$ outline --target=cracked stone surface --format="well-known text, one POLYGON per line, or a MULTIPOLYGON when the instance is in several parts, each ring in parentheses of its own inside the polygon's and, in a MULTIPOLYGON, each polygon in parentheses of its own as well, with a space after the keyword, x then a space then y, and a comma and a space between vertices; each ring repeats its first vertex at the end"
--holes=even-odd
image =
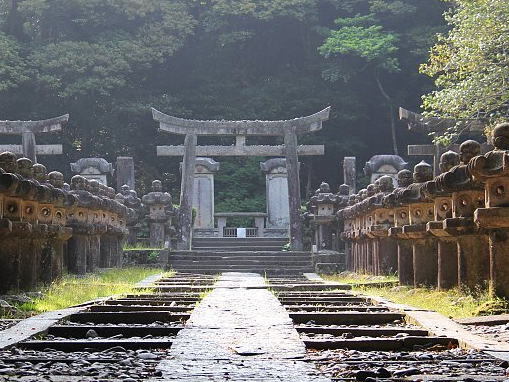
POLYGON ((171 358, 162 362, 159 367, 163 373, 162 377, 152 380, 207 381, 309 381, 326 382, 331 380, 319 374, 314 365, 305 361, 306 354, 305 347, 285 310, 274 295, 266 289, 245 289, 249 287, 263 286, 266 282, 260 275, 245 273, 224 273, 220 278, 214 290, 206 296, 194 311, 185 328, 177 335, 170 352, 171 358))

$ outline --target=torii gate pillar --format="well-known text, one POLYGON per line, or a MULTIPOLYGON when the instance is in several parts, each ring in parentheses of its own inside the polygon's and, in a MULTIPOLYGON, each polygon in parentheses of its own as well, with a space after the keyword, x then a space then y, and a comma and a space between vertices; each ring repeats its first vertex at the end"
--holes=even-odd
POLYGON ((190 250, 192 243, 192 230, 193 226, 192 217, 195 166, 196 158, 197 135, 192 133, 186 135, 185 140, 185 151, 183 160, 179 215, 180 239, 177 244, 177 249, 182 250, 190 250))
POLYGON ((289 229, 291 248, 294 251, 303 251, 303 243, 302 230, 303 230, 301 214, 300 212, 301 204, 299 173, 297 149, 297 135, 289 128, 285 133, 284 137, 288 186, 290 225, 289 229))

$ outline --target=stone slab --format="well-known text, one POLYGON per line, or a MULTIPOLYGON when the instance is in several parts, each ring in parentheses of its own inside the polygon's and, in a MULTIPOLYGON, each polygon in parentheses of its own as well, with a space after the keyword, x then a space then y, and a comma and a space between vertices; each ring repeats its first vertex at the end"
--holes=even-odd
POLYGON ((509 322, 509 314, 500 314, 502 315, 483 316, 458 319, 456 321, 461 324, 466 325, 488 325, 486 326, 495 325, 499 325, 504 324, 509 322))
POLYGON ((305 347, 285 310, 274 295, 267 290, 264 278, 257 274, 241 273, 224 273, 220 278, 215 289, 205 297, 194 311, 186 326, 177 336, 171 349, 171 359, 163 361, 159 366, 163 373, 162 380, 194 381, 318 381, 323 382, 331 380, 320 375, 313 365, 304 361, 306 354, 305 347))

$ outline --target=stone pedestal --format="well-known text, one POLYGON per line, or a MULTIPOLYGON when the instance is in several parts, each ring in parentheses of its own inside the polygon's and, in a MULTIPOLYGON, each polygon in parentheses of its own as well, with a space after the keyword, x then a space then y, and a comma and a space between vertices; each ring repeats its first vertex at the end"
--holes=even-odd
POLYGON ((400 285, 414 285, 414 273, 413 250, 413 246, 409 239, 402 234, 402 227, 392 227, 389 231, 389 235, 396 239, 397 243, 398 263, 398 277, 400 285))
POLYGON ((475 291, 480 288, 485 290, 488 286, 490 271, 490 254, 489 250, 490 246, 488 236, 480 235, 463 235, 457 237, 458 271, 458 283, 460 287, 471 291, 475 291))
POLYGON ((159 222, 153 221, 152 220, 149 224, 150 232, 150 247, 153 248, 163 248, 164 246, 165 239, 164 230, 164 224, 159 222))
POLYGON ((87 272, 92 272, 98 268, 99 268, 100 264, 101 242, 101 237, 98 235, 91 235, 90 238, 90 250, 88 254, 87 263, 87 272))
POLYGON ((449 239, 442 239, 438 240, 438 290, 445 290, 458 286, 458 253, 457 244, 454 237, 449 239))
POLYGON ((435 240, 431 238, 422 239, 412 240, 413 256, 414 280, 414 287, 425 286, 436 286, 437 284, 438 264, 437 249, 435 240))
POLYGON ((394 239, 386 237, 377 238, 378 254, 378 272, 374 273, 383 275, 394 274, 398 271, 398 247, 396 242, 394 239))
POLYGON ((289 210, 288 187, 288 177, 286 167, 286 159, 282 158, 274 158, 260 164, 261 171, 266 175, 266 199, 267 221, 267 228, 288 228, 289 224, 289 210))
POLYGON ((67 251, 68 249, 68 260, 67 262, 69 271, 76 274, 80 275, 84 275, 87 271, 87 259, 89 254, 90 248, 90 240, 89 236, 84 234, 74 233, 68 242, 67 251))

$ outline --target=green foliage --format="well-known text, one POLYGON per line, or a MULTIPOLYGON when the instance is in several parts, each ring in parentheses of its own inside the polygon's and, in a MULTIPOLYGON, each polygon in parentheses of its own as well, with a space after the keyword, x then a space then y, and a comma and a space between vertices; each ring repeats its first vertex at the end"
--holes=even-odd
MULTIPOLYGON (((439 35, 439 41, 432 49, 429 61, 421 66, 421 72, 433 77, 438 89, 430 92, 423 97, 423 105, 428 114, 459 119, 482 119, 492 125, 509 117, 509 86, 507 80, 509 73, 509 35, 508 31, 509 17, 509 8, 506 0, 482 0, 478 1, 456 0, 454 8, 445 16, 451 29, 448 33, 439 35)), ((452 128, 442 139, 449 140, 459 133, 458 128, 452 128)))
MULTIPOLYGON (((387 152, 392 145, 385 128, 389 120, 384 99, 373 76, 378 74, 394 101, 415 109, 420 103, 420 95, 427 91, 429 78, 417 76, 416 69, 433 43, 432 35, 443 26, 442 5, 418 0, 137 0, 23 0, 0 3, 0 119, 39 119, 69 113, 71 117, 61 136, 48 137, 48 144, 62 139, 65 157, 43 157, 44 164, 51 170, 58 170, 70 177, 69 163, 81 157, 100 156, 114 163, 116 156, 134 156, 138 194, 149 192, 152 179, 160 179, 177 202, 180 187, 179 158, 156 158, 156 145, 180 145, 182 138, 158 132, 150 112, 150 106, 176 116, 199 119, 287 119, 310 114, 330 105, 333 113, 321 132, 299 138, 299 144, 326 144, 326 155, 321 158, 302 158, 302 183, 314 190, 322 180, 328 180, 335 189, 341 182, 337 165, 343 156, 357 156, 360 164, 375 154, 387 152)), ((258 167, 259 159, 219 159, 222 168, 217 177, 216 190, 217 211, 265 211, 265 181, 258 167)), ((248 144, 282 144, 280 139, 267 138, 248 144)), ((233 144, 225 138, 211 137, 210 144, 233 144)))
POLYGON ((260 171, 259 163, 264 160, 262 158, 254 157, 250 158, 223 159, 221 162, 221 171, 217 173, 215 180, 216 198, 216 212, 265 212, 265 194, 263 191, 265 187, 265 180, 260 171))
POLYGON ((17 41, 3 33, 0 33, 0 50, 2 53, 0 56, 0 91, 5 91, 18 86, 21 83, 27 80, 28 78, 26 74, 26 65, 23 59, 20 55, 20 51, 21 49, 17 41))

